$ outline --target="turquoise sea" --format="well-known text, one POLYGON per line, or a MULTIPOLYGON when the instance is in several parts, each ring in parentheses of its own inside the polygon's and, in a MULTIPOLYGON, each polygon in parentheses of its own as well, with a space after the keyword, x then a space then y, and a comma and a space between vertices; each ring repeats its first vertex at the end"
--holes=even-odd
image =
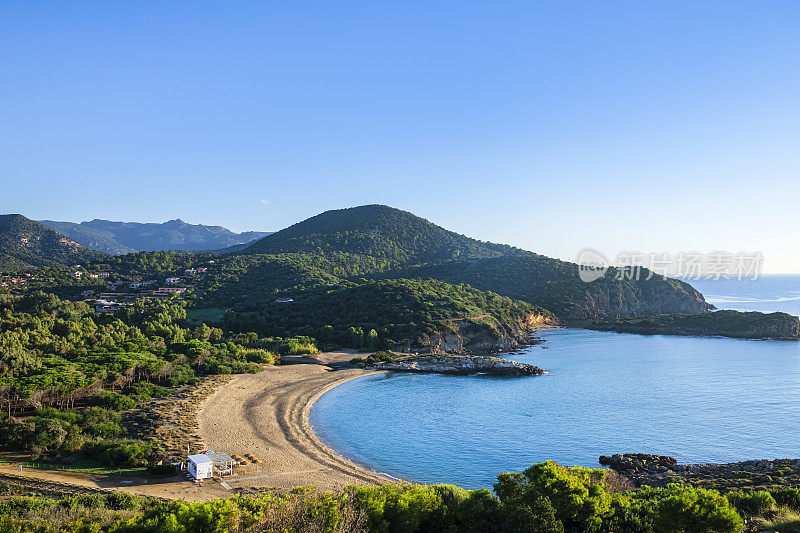
MULTIPOLYGON (((800 457, 800 343, 793 341, 763 341, 702 337, 654 336, 557 328, 540 333, 545 342, 509 357, 544 368, 547 375, 522 378, 461 377, 398 374, 371 376, 353 380, 324 394, 311 410, 310 421, 321 440, 345 457, 372 469, 412 481, 455 483, 468 488, 490 487, 500 471, 518 471, 536 462, 552 459, 567 465, 596 466, 599 455, 634 452, 671 455, 683 463, 733 461, 760 458, 800 457)), ((800 315, 800 276, 772 276, 753 281, 698 281, 691 283, 718 307, 742 310, 779 311, 800 315)))

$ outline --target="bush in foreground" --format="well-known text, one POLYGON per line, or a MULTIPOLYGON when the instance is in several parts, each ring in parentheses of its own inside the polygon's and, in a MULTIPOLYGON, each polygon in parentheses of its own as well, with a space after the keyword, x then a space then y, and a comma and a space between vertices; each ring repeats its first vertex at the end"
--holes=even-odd
MULTIPOLYGON (((499 532, 528 533, 740 533, 745 523, 727 498, 714 491, 676 485, 659 488, 644 487, 637 490, 621 490, 613 473, 602 469, 567 468, 548 462, 536 464, 522 472, 501 474, 495 487, 496 496, 487 490, 467 490, 451 485, 421 485, 402 483, 350 488, 340 493, 318 492, 312 488, 297 488, 288 494, 271 492, 199 503, 167 502, 118 494, 64 497, 60 500, 46 497, 32 498, 20 494, 11 487, 0 491, 0 530, 21 532, 84 531, 117 533, 142 532, 221 532, 229 531, 414 533, 419 532, 468 533, 499 532)), ((769 500, 759 493, 731 496, 732 500, 754 512, 761 512, 769 500)), ((775 514, 776 520, 754 518, 751 523, 788 524, 794 514, 775 514)))

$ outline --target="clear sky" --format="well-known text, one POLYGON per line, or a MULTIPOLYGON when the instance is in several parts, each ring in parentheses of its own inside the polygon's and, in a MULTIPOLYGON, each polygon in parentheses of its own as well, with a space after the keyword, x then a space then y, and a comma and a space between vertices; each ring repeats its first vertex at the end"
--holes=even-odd
POLYGON ((587 245, 612 255, 621 250, 668 252, 723 249, 764 252, 767 272, 800 272, 800 248, 795 234, 800 223, 800 3, 792 1, 541 2, 469 1, 192 2, 0 1, 0 212, 19 212, 33 219, 162 221, 176 218, 240 230, 275 230, 327 209, 379 202, 405 209, 458 232, 571 260, 587 245))

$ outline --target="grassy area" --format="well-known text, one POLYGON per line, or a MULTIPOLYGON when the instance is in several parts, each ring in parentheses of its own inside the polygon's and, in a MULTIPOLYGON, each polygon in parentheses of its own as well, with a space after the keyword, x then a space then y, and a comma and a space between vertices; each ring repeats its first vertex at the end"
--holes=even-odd
POLYGON ((187 318, 195 321, 202 322, 219 323, 228 309, 217 307, 209 307, 211 308, 190 309, 186 310, 187 318))
POLYGON ((800 513, 784 508, 779 508, 774 516, 767 519, 758 517, 752 519, 749 525, 749 529, 753 531, 762 531, 786 533, 800 533, 800 513))
POLYGON ((41 461, 22 462, 23 468, 30 468, 42 470, 49 470, 84 473, 102 475, 110 475, 132 477, 148 477, 149 474, 146 467, 130 468, 120 468, 99 466, 95 463, 87 461, 80 461, 69 465, 45 462, 41 461))

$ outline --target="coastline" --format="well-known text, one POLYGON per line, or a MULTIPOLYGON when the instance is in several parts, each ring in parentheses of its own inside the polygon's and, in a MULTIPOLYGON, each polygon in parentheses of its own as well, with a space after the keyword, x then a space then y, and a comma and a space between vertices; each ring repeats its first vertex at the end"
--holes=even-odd
POLYGON ((327 454, 337 457, 340 461, 359 469, 369 474, 379 476, 381 482, 395 482, 403 480, 384 472, 380 472, 358 463, 347 457, 341 454, 323 442, 316 433, 310 423, 310 411, 313 406, 324 394, 337 387, 355 379, 372 375, 382 374, 386 374, 388 371, 365 369, 361 375, 344 378, 335 382, 331 383, 312 397, 306 404, 303 411, 303 427, 316 445, 323 448, 327 454))
POLYGON ((253 454, 261 460, 260 464, 248 464, 237 468, 235 476, 225 478, 225 483, 232 489, 264 488, 287 489, 302 485, 313 485, 322 490, 340 490, 349 485, 374 484, 397 480, 391 476, 370 470, 354 463, 331 449, 318 438, 309 422, 310 408, 324 393, 353 379, 378 373, 374 371, 351 368, 334 369, 336 365, 349 360, 354 354, 345 352, 323 353, 315 360, 303 359, 294 364, 269 367, 260 373, 237 375, 204 401, 198 413, 198 431, 209 449, 229 454, 253 454))

